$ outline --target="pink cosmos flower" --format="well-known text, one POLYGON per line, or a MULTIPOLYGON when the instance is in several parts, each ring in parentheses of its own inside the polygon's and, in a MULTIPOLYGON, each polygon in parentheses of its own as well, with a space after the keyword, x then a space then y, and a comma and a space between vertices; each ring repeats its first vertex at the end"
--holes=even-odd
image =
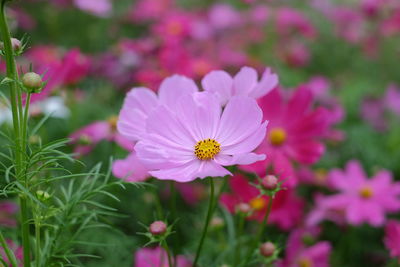
POLYGON ((260 144, 265 135, 267 122, 262 123, 262 112, 254 99, 238 96, 232 97, 222 112, 219 100, 214 94, 206 92, 197 92, 190 95, 185 95, 173 100, 173 105, 160 105, 149 115, 146 121, 146 135, 142 136, 140 140, 135 147, 139 159, 150 169, 150 174, 159 179, 174 180, 180 182, 187 182, 199 178, 232 175, 224 166, 239 164, 249 164, 265 159, 265 155, 259 155, 251 152, 260 144))
POLYGON ((244 67, 232 78, 227 72, 220 70, 212 71, 203 78, 202 85, 205 90, 216 94, 220 100, 222 105, 226 104, 232 96, 238 95, 247 96, 257 99, 267 94, 278 85, 278 75, 274 73, 268 68, 264 71, 260 81, 258 81, 258 75, 256 70, 250 67, 244 67))
POLYGON ((242 166, 241 168, 248 171, 255 172, 261 177, 266 175, 267 168, 272 167, 274 173, 280 177, 288 186, 296 184, 295 172, 291 162, 294 161, 303 164, 312 164, 319 160, 324 152, 324 145, 318 140, 324 136, 327 130, 329 121, 327 117, 328 114, 325 108, 319 107, 312 110, 312 93, 305 87, 300 87, 293 92, 288 101, 284 101, 282 89, 275 89, 259 100, 260 107, 263 109, 264 119, 269 121, 267 136, 255 152, 264 153, 268 155, 267 159, 248 166, 242 166))
MULTIPOLYGON (((252 185, 249 182, 244 176, 236 175, 229 180, 229 183, 232 193, 225 193, 221 195, 220 203, 228 209, 231 213, 235 213, 238 206, 243 203, 247 204, 251 207, 252 211, 251 215, 246 218, 252 220, 262 221, 266 213, 269 197, 261 195, 260 191, 252 185)), ((288 230, 300 222, 302 215, 302 210, 304 206, 304 202, 296 196, 294 190, 283 190, 278 192, 273 202, 269 222, 277 225, 284 230, 288 230)))
MULTIPOLYGON (((168 266, 168 261, 167 254, 164 249, 160 248, 161 247, 158 247, 154 248, 143 248, 139 250, 135 253, 135 267, 155 267, 168 266)), ((192 263, 183 256, 177 256, 176 259, 176 267, 190 267, 192 263)))
POLYGON ((135 2, 135 5, 133 5, 129 15, 133 22, 138 21, 156 20, 164 16, 167 11, 174 8, 173 3, 175 1, 167 0, 139 0, 135 2))
POLYGON ((385 228, 385 234, 384 243, 386 247, 390 252, 390 256, 394 258, 395 257, 399 258, 400 260, 400 222, 398 221, 393 220, 389 220, 386 225, 385 228))
POLYGON ((386 131, 388 126, 387 122, 384 117, 385 109, 384 99, 380 98, 365 97, 367 98, 363 99, 360 112, 363 119, 367 122, 376 130, 381 132, 386 131))
POLYGON ((324 201, 317 201, 316 211, 323 211, 322 216, 318 216, 322 219, 326 213, 333 211, 340 211, 344 216, 347 223, 354 225, 359 225, 363 223, 368 223, 374 226, 380 226, 386 221, 385 214, 387 213, 400 211, 400 182, 392 182, 392 177, 390 172, 384 170, 380 171, 371 179, 367 179, 366 175, 358 161, 352 160, 347 163, 345 170, 332 170, 329 175, 329 182, 331 187, 339 191, 337 194, 326 196, 324 201))
POLYGON ((74 0, 75 5, 80 9, 87 12, 100 17, 106 17, 110 16, 112 9, 112 2, 109 0, 74 0))
POLYGON ((286 251, 285 258, 277 262, 277 267, 288 267, 307 266, 326 267, 330 267, 329 260, 330 254, 332 249, 330 243, 326 241, 322 241, 315 244, 311 246, 307 246, 305 242, 307 239, 311 240, 315 239, 318 233, 318 229, 297 229, 291 233, 287 242, 286 247, 286 251))
POLYGON ((11 201, 1 201, 0 204, 0 225, 10 227, 15 227, 17 224, 15 217, 17 212, 18 212, 18 205, 11 201))
POLYGON ((145 180, 150 177, 147 168, 141 163, 137 157, 136 152, 132 151, 134 152, 130 153, 126 159, 116 160, 113 162, 112 171, 115 177, 120 178, 128 182, 140 182, 145 180))
POLYGON ((133 150, 133 143, 123 136, 117 132, 117 123, 118 117, 114 116, 105 121, 97 121, 90 124, 76 131, 70 135, 71 142, 78 145, 75 148, 74 152, 80 155, 88 154, 96 144, 103 140, 114 141, 118 144, 123 148, 127 150, 133 150))
POLYGON ((164 41, 168 43, 175 43, 181 40, 189 35, 191 29, 192 17, 189 16, 188 13, 176 10, 174 12, 170 12, 165 15, 158 23, 153 26, 153 32, 158 36, 164 41))

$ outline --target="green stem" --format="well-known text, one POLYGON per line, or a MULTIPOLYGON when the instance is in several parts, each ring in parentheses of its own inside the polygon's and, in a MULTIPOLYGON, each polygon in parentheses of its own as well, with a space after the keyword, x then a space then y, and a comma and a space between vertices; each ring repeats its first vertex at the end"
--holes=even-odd
POLYGON ((173 267, 172 259, 170 250, 167 242, 166 241, 165 239, 162 243, 164 244, 162 245, 164 248, 167 254, 168 261, 168 265, 169 267, 173 267))
POLYGON ((264 234, 265 229, 268 222, 268 220, 271 210, 274 196, 271 196, 268 202, 267 210, 262 223, 261 224, 256 237, 257 237, 253 243, 251 247, 243 265, 240 266, 245 266, 247 267, 250 260, 254 252, 261 240, 264 234))
POLYGON ((41 248, 41 243, 40 239, 41 237, 40 221, 36 220, 35 226, 36 244, 36 254, 35 252, 36 260, 35 258, 36 267, 40 267, 41 248))
POLYGON ((22 128, 22 150, 25 155, 26 151, 26 148, 28 136, 27 133, 28 125, 29 109, 30 105, 31 93, 28 93, 27 95, 23 117, 22 128))
POLYGON ((0 232, 0 243, 4 250, 7 256, 12 267, 18 267, 17 261, 14 254, 10 249, 6 241, 3 236, 1 230, 0 232))
POLYGON ((244 225, 245 219, 246 216, 243 214, 238 215, 240 216, 238 226, 238 230, 236 238, 236 244, 235 257, 235 261, 234 266, 236 266, 239 264, 240 260, 240 253, 241 255, 240 246, 241 248, 240 238, 243 232, 244 225))
MULTIPOLYGON (((17 82, 18 80, 18 75, 11 41, 11 37, 5 14, 5 7, 7 0, 2 0, 0 8, 0 29, 1 35, 4 45, 4 50, 6 62, 7 77, 13 81, 9 83, 10 95, 10 99, 12 112, 15 142, 15 168, 16 178, 21 181, 22 180, 26 183, 25 179, 23 179, 23 166, 22 166, 24 155, 25 154, 22 146, 21 133, 22 106, 21 91, 17 82)), ((30 254, 29 231, 29 226, 27 202, 24 196, 20 194, 21 218, 21 223, 22 237, 24 260, 24 267, 30 267, 30 254)))
POLYGON ((30 241, 29 224, 27 202, 26 198, 24 196, 20 196, 20 208, 21 218, 22 238, 23 249, 24 263, 24 267, 29 267, 31 266, 30 257, 30 241))
POLYGON ((210 185, 210 199, 205 224, 200 241, 192 267, 196 267, 201 253, 202 248, 208 229, 211 218, 214 210, 215 210, 214 201, 214 183, 213 179, 215 179, 211 177, 210 179, 209 177, 210 185))

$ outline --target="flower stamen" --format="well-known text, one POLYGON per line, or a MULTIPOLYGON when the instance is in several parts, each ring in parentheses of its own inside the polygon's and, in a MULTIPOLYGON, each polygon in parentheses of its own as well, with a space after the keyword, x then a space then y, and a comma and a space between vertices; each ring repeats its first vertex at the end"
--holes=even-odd
POLYGON ((286 131, 283 128, 277 127, 272 129, 271 130, 268 137, 271 144, 275 146, 279 146, 283 144, 286 141, 287 137, 286 131))
POLYGON ((221 146, 216 140, 208 138, 209 139, 202 140, 198 142, 195 146, 195 150, 194 153, 197 157, 198 159, 203 160, 207 160, 214 159, 215 156, 220 152, 221 148, 220 149, 221 146))

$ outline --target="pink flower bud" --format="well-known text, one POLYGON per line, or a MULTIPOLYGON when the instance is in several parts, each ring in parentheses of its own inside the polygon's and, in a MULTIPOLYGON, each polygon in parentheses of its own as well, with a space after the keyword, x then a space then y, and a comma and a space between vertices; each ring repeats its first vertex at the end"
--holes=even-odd
POLYGON ((269 257, 273 255, 276 249, 274 244, 271 242, 266 242, 262 244, 259 249, 260 254, 265 257, 269 257))
POLYGON ((39 92, 43 85, 43 82, 41 76, 36 73, 32 72, 27 72, 29 73, 24 74, 22 78, 22 82, 23 84, 30 92, 37 93, 39 92))
POLYGON ((151 224, 149 230, 150 228, 150 233, 153 235, 160 235, 164 234, 167 230, 167 225, 162 221, 156 221, 151 224))
POLYGON ((262 185, 264 189, 269 190, 275 190, 277 188, 278 184, 278 179, 273 175, 268 175, 262 179, 261 184, 262 185))
POLYGON ((245 203, 239 203, 235 208, 237 213, 243 213, 245 214, 250 212, 252 208, 251 207, 249 204, 245 203))
POLYGON ((21 44, 20 40, 19 40, 15 38, 11 38, 12 47, 13 51, 17 51, 21 49, 21 44))

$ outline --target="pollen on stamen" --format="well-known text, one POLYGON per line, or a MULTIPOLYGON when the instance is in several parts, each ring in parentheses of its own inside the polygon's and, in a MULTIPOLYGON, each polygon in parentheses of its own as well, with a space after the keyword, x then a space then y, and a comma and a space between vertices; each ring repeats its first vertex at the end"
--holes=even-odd
POLYGON ((203 160, 208 160, 212 159, 219 153, 221 149, 220 146, 221 146, 216 140, 208 138, 209 139, 202 140, 197 142, 194 149, 194 153, 197 157, 198 159, 203 160))

